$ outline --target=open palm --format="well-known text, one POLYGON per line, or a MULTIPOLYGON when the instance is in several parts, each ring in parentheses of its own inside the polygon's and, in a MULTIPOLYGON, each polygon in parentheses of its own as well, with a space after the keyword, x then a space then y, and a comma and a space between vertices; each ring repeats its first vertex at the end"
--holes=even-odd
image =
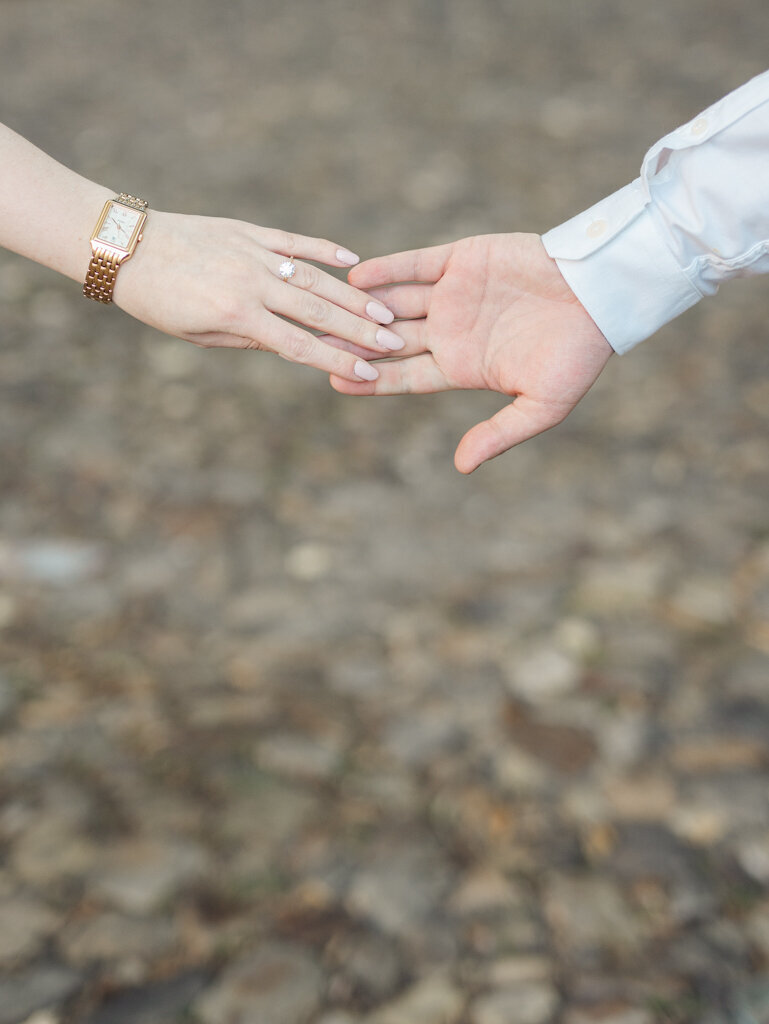
POLYGON ((376 382, 360 384, 332 376, 332 385, 342 393, 380 395, 433 392, 454 389, 482 389, 498 391, 515 399, 490 419, 476 425, 462 438, 454 460, 459 471, 468 473, 487 460, 562 421, 595 381, 613 350, 569 288, 536 234, 500 234, 472 237, 451 244, 382 257, 362 263, 350 272, 350 284, 370 291, 401 318, 396 329, 407 345, 397 359, 379 364, 380 376, 376 382))

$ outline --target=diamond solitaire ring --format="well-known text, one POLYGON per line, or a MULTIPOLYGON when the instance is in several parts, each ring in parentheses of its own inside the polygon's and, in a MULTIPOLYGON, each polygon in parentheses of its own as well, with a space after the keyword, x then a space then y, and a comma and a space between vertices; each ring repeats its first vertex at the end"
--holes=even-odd
POLYGON ((292 260, 287 259, 279 266, 278 271, 280 278, 287 283, 291 278, 293 278, 296 272, 296 265, 292 260))

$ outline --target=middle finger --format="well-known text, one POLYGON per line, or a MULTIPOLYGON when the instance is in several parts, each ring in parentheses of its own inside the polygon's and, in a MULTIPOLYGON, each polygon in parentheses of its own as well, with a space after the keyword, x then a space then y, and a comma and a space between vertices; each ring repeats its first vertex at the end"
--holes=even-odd
POLYGON ((269 290, 266 300, 267 307, 272 311, 329 334, 334 334, 361 347, 381 354, 401 350, 404 344, 397 334, 383 325, 392 323, 395 315, 381 302, 311 265, 298 261, 291 261, 296 271, 287 281, 281 281, 279 276, 280 266, 287 261, 276 256, 267 263, 277 280, 269 290))

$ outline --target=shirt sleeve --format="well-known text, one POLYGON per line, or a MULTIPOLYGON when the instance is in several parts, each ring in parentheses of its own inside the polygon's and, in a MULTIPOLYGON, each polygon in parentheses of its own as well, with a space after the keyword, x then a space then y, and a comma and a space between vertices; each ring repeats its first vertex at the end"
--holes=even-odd
POLYGON ((732 277, 769 273, 769 71, 759 75, 659 141, 647 152, 638 179, 543 236, 546 251, 555 259, 565 279, 616 352, 626 352, 732 277))

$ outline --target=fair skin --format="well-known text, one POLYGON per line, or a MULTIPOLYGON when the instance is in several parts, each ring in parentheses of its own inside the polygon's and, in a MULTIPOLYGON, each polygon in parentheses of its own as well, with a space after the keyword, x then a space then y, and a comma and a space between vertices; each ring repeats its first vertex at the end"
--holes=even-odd
MULTIPOLYGON (((401 339, 389 327, 394 315, 377 299, 304 261, 309 260, 332 267, 348 268, 358 262, 358 256, 336 243, 234 220, 165 213, 150 208, 142 239, 132 257, 118 271, 113 302, 138 319, 162 331, 201 346, 271 350, 286 359, 314 367, 351 382, 376 379, 379 370, 369 360, 404 348, 401 339), (278 269, 287 256, 296 260, 296 273, 289 284, 280 278, 278 269), (340 338, 353 347, 355 352, 325 343, 312 332, 319 330, 340 338)), ((82 284, 91 256, 90 236, 104 203, 117 193, 85 179, 52 159, 13 131, 0 124, 0 165, 4 176, 0 198, 0 245, 38 262, 82 284)))
MULTIPOLYGON (((353 268, 348 280, 388 305, 398 319, 396 329, 407 344, 397 358, 378 364, 380 372, 376 382, 357 383, 333 374, 330 381, 337 391, 352 395, 392 395, 436 392, 454 389, 487 389, 514 398, 490 419, 473 426, 461 439, 454 460, 458 471, 471 474, 479 465, 561 422, 595 382, 612 353, 611 347, 569 288, 536 234, 500 234, 471 237, 454 243, 372 259, 353 268)), ((324 340, 364 357, 363 353, 344 339, 328 337, 324 340)))

